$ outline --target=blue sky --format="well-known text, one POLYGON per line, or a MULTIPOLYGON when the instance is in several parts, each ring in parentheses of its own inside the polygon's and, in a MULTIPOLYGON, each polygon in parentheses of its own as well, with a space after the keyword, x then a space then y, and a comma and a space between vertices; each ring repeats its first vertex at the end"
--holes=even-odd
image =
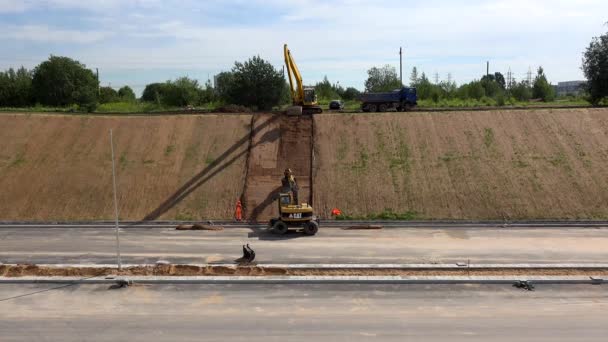
POLYGON ((492 71, 506 72, 511 69, 516 79, 523 79, 529 68, 543 66, 551 82, 582 79, 580 67, 583 51, 593 37, 608 32, 608 0, 551 1, 547 0, 396 1, 328 0, 203 0, 115 0, 97 1, 75 0, 0 0, 0 69, 20 66, 33 67, 52 54, 72 57, 92 68, 99 68, 101 84, 116 87, 129 84, 139 93, 147 83, 167 80, 186 75, 204 81, 218 72, 230 69, 234 63, 258 54, 279 68, 283 66, 282 45, 288 43, 307 83, 312 84, 326 76, 333 82, 362 89, 368 68, 388 64, 399 67, 398 52, 400 46, 405 47, 404 81, 414 65, 433 79, 436 72, 443 81, 449 74, 459 83, 471 81, 485 73, 485 61, 490 60, 492 71))

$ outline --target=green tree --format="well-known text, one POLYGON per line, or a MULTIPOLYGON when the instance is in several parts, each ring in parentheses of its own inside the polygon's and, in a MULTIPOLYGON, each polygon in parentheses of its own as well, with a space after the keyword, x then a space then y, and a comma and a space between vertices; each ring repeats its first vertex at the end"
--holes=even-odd
POLYGON ((151 83, 146 86, 142 94, 142 100, 148 102, 152 102, 160 104, 163 96, 167 94, 169 86, 165 83, 151 83))
POLYGON ((374 67, 368 70, 368 78, 365 82, 365 92, 381 92, 390 91, 401 88, 401 83, 397 74, 394 66, 386 65, 380 68, 374 67))
POLYGON ((600 101, 608 96, 608 33, 607 33, 599 37, 594 37, 584 53, 582 68, 587 79, 587 89, 589 94, 590 102, 595 105, 599 104, 600 101))
POLYGON ((339 97, 337 89, 337 87, 331 84, 328 79, 326 75, 322 82, 317 83, 315 86, 315 92, 318 98, 321 99, 330 101, 339 97))
POLYGON ((116 102, 119 100, 119 95, 117 91, 110 87, 101 87, 99 91, 99 102, 103 104, 103 103, 107 103, 116 102))
POLYGON ((527 81, 522 81, 517 83, 513 83, 510 89, 511 94, 516 100, 521 101, 529 101, 532 97, 532 90, 529 85, 527 81))
POLYGON ((419 81, 418 70, 417 72, 417 67, 413 67, 410 77, 410 86, 415 88, 419 81))
POLYGON ((4 72, 0 72, 0 106, 21 107, 27 106, 33 104, 32 87, 32 73, 23 67, 21 67, 16 71, 11 68, 4 72))
POLYGON ((131 87, 127 86, 122 86, 118 91, 118 97, 119 95, 121 101, 130 102, 134 101, 136 100, 136 96, 134 92, 131 87))
POLYGON ((187 77, 182 77, 172 81, 168 81, 166 84, 166 93, 164 93, 161 99, 162 103, 169 106, 180 106, 195 105, 199 103, 199 95, 200 87, 198 81, 187 77))
POLYGON ((255 56, 244 62, 236 62, 230 74, 232 76, 223 75, 225 83, 221 86, 228 88, 220 90, 226 93, 225 100, 238 105, 242 105, 255 108, 261 110, 268 110, 279 104, 283 95, 285 85, 285 81, 282 73, 274 68, 272 64, 257 56, 255 56))
POLYGON ((66 57, 51 56, 47 61, 43 62, 34 69, 32 84, 33 94, 37 102, 45 105, 56 106, 65 106, 73 104, 77 104, 83 108, 90 111, 96 107, 98 90, 98 82, 93 72, 84 65, 77 61, 66 57))
POLYGON ((234 82, 234 78, 232 72, 221 72, 216 76, 215 81, 215 92, 218 97, 225 102, 229 103, 232 102, 230 90, 231 91, 234 82))
POLYGON ((207 80, 206 84, 205 82, 205 87, 200 89, 199 92, 199 104, 205 104, 213 102, 217 100, 217 96, 213 87, 210 80, 207 80))
POLYGON ((553 87, 547 80, 542 67, 538 67, 537 75, 534 81, 533 88, 533 97, 536 98, 541 99, 545 102, 552 101, 555 97, 555 92, 553 87))
POLYGON ((353 87, 347 87, 342 95, 342 99, 349 101, 354 100, 358 98, 360 94, 360 91, 353 87))

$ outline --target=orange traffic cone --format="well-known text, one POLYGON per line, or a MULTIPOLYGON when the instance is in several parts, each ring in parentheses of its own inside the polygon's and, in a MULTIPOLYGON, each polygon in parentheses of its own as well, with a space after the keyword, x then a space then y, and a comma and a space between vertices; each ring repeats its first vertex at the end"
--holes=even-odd
POLYGON ((240 200, 237 200, 236 204, 235 215, 235 220, 238 221, 242 221, 242 205, 240 200))

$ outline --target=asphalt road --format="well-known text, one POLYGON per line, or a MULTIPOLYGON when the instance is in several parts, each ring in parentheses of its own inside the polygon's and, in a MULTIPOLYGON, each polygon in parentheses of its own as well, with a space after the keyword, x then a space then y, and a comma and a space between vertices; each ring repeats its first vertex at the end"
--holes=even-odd
POLYGON ((0 328, 2 341, 283 341, 357 341, 361 340, 406 341, 605 341, 608 330, 608 291, 606 286, 538 286, 533 293, 507 286, 402 285, 388 286, 353 285, 313 286, 264 286, 242 285, 206 286, 195 285, 165 286, 138 286, 112 290, 100 285, 73 286, 36 293, 51 288, 47 285, 32 285, 28 286, 2 285, 0 289, 0 328))
MULTIPOLYGON (((608 260, 608 228, 542 228, 536 229, 512 228, 465 228, 433 229, 411 228, 375 230, 343 230, 338 228, 322 229, 315 237, 307 237, 295 232, 282 238, 263 231, 240 228, 231 228, 220 231, 178 231, 167 228, 146 229, 142 228, 128 228, 119 233, 123 263, 154 263, 159 260, 165 260, 175 263, 229 263, 241 255, 241 244, 248 243, 255 249, 258 263, 454 263, 458 262, 485 263, 603 263, 608 260)), ((115 262, 116 238, 113 229, 75 228, 1 228, 0 233, 0 263, 89 263, 102 264, 115 262)))

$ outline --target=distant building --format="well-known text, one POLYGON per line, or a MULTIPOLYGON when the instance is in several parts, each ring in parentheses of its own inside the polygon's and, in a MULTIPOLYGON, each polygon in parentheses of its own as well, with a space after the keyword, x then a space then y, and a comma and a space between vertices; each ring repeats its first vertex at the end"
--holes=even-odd
POLYGON ((575 95, 579 95, 583 92, 586 81, 568 81, 566 82, 559 82, 555 87, 556 95, 559 96, 575 95))

